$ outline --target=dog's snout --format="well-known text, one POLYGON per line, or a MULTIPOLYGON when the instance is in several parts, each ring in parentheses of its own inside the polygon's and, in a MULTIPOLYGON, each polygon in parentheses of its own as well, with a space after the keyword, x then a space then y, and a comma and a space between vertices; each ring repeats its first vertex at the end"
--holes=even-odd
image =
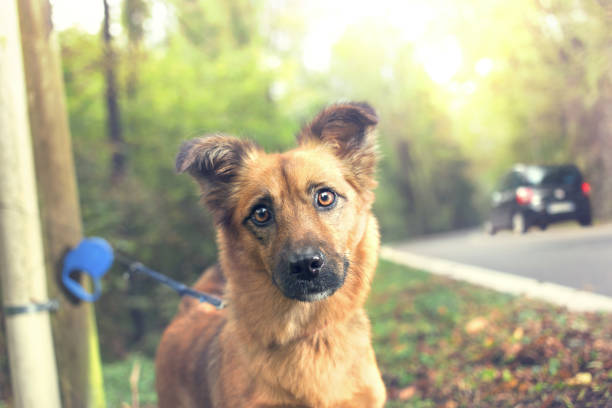
POLYGON ((323 245, 313 244, 302 244, 285 248, 281 253, 272 276, 274 282, 287 298, 310 302, 322 300, 330 296, 343 285, 346 271, 340 270, 340 264, 338 255, 323 245))
POLYGON ((296 275, 300 278, 305 279, 310 279, 315 277, 318 275, 325 263, 325 258, 321 251, 315 250, 311 248, 304 249, 306 250, 294 252, 290 257, 289 261, 291 273, 296 275))

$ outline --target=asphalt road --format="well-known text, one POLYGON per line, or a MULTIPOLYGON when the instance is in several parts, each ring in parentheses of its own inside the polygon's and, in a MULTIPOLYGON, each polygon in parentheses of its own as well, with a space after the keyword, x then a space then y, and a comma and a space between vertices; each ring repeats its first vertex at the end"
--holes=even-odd
POLYGON ((540 231, 532 228, 526 235, 516 235, 510 232, 500 232, 494 236, 489 236, 480 231, 472 230, 432 236, 422 239, 391 245, 395 249, 405 250, 420 255, 430 256, 532 278, 537 280, 551 282, 612 297, 612 224, 601 225, 585 228, 569 223, 551 227, 546 231, 540 231))

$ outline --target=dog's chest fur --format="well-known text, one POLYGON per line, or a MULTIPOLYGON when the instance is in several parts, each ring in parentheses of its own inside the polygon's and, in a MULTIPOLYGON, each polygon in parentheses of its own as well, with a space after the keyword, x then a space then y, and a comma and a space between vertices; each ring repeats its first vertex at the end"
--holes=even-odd
POLYGON ((342 401, 348 401, 364 387, 370 373, 362 371, 360 363, 369 358, 371 353, 369 336, 363 336, 364 330, 369 326, 366 316, 357 314, 347 322, 325 328, 305 338, 301 338, 284 345, 269 344, 267 347, 256 343, 244 343, 240 350, 236 350, 253 384, 253 393, 259 397, 261 403, 270 404, 291 404, 297 406, 324 407, 336 406, 342 401), (356 342, 354 337, 348 342, 346 336, 359 336, 361 341, 356 342), (346 378, 353 378, 352 382, 347 387, 346 378))

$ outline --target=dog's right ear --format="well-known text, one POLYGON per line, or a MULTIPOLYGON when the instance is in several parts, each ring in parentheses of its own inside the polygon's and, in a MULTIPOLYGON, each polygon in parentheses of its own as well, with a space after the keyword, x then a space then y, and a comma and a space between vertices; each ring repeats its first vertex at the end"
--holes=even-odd
POLYGON ((364 102, 348 102, 329 106, 321 111, 314 119, 301 130, 297 137, 300 145, 313 144, 322 144, 331 148, 335 155, 346 163, 351 172, 348 176, 356 187, 363 187, 367 190, 375 187, 374 175, 378 158, 378 152, 375 133, 373 131, 378 123, 378 117, 374 109, 368 104, 364 102))
POLYGON ((180 173, 187 172, 196 179, 202 188, 204 202, 208 205, 215 215, 224 218, 232 209, 231 200, 232 190, 231 185, 248 156, 257 149, 255 143, 229 136, 219 135, 210 136, 193 139, 184 143, 181 147, 176 159, 176 170, 180 173))

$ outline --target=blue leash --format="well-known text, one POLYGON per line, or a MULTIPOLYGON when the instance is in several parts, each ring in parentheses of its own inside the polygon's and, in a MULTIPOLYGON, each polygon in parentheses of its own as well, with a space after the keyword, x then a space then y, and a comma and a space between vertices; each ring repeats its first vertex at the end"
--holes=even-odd
MULTIPOLYGON (((62 273, 62 281, 66 289, 73 295, 79 299, 90 302, 95 302, 101 294, 101 279, 111 267, 115 258, 111 245, 105 239, 95 237, 83 239, 75 248, 68 252, 65 258, 62 273), (94 293, 87 292, 78 281, 70 275, 76 271, 82 272, 89 275, 94 285, 94 293)), ((131 259, 118 251, 116 261, 127 267, 130 274, 137 272, 148 276, 173 289, 181 296, 190 296, 207 303, 214 305, 218 310, 225 307, 223 300, 214 296, 194 290, 185 285, 149 268, 141 263, 131 259)))
POLYGON ((139 272, 152 278, 163 284, 167 285, 174 290, 181 296, 191 296, 203 302, 209 303, 213 305, 218 309, 222 309, 225 305, 222 300, 214 296, 194 290, 184 284, 170 278, 169 277, 151 269, 139 262, 125 262, 125 259, 118 259, 117 260, 127 266, 129 273, 139 272))

